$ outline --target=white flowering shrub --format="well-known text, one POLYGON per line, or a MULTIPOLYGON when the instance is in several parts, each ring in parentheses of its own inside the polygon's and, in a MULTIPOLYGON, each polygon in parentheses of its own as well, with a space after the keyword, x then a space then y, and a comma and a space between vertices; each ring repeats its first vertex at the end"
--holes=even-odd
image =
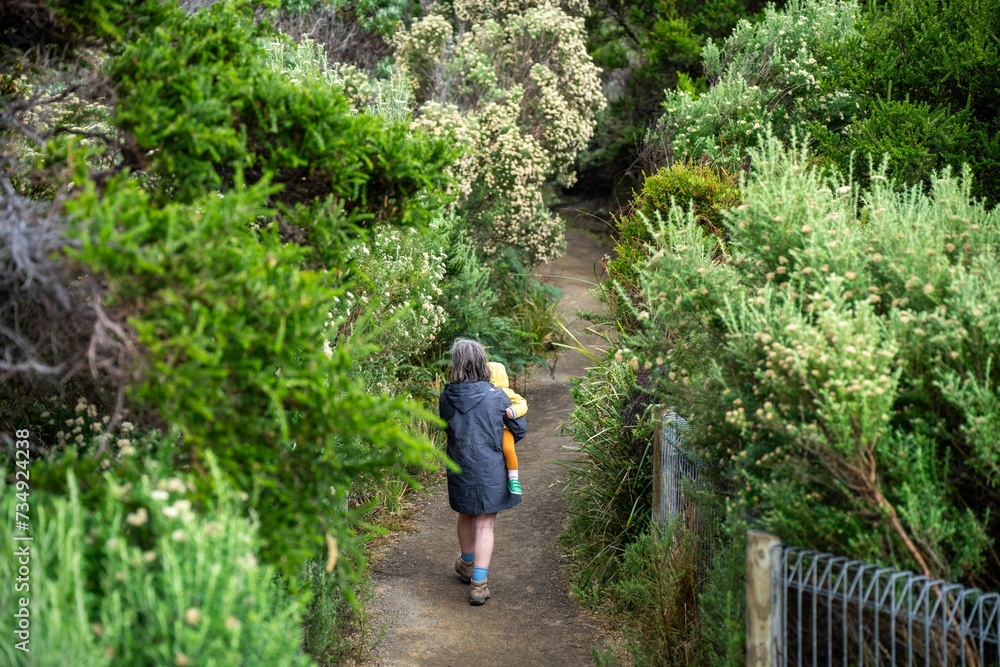
POLYGON ((409 79, 412 89, 422 98, 428 95, 433 82, 442 77, 449 54, 453 49, 453 25, 441 14, 431 13, 411 24, 408 29, 399 31, 393 38, 393 44, 396 50, 396 62, 409 79))
POLYGON ((857 95, 838 86, 835 47, 857 37, 854 25, 858 7, 854 0, 792 0, 780 11, 769 5, 762 21, 753 24, 743 19, 721 47, 709 40, 702 52, 705 73, 712 85, 707 92, 699 96, 684 90, 668 91, 663 105, 666 111, 645 137, 646 161, 656 167, 682 159, 701 160, 705 155, 728 168, 739 168, 749 148, 758 145, 762 130, 769 127, 779 136, 789 136, 794 130, 803 136, 811 123, 818 123, 835 132, 848 126, 859 105, 857 95))
MULTIPOLYGON (((196 513, 190 482, 170 475, 169 468, 152 466, 138 482, 124 484, 109 477, 101 480, 103 497, 92 506, 83 497, 71 472, 68 479, 68 492, 64 497, 32 493, 32 520, 31 565, 30 591, 16 592, 13 585, 2 587, 0 602, 5 610, 15 610, 17 597, 30 595, 31 627, 30 655, 15 649, 12 641, 4 642, 0 650, 5 665, 79 665, 117 667, 190 666, 202 664, 261 664, 287 666, 313 664, 301 651, 297 606, 275 586, 274 569, 257 563, 258 525, 237 508, 235 497, 212 503, 209 514, 196 513)), ((0 509, 6 525, 14 525, 15 490, 0 479, 0 509)), ((17 560, 7 557, 0 562, 0 575, 6 583, 15 581, 17 560)), ((0 622, 4 634, 12 638, 16 618, 6 612, 0 622)))
POLYGON ((421 355, 434 342, 446 316, 441 300, 446 256, 442 236, 447 233, 443 220, 437 220, 427 236, 393 227, 376 228, 368 241, 356 244, 348 250, 347 257, 352 266, 354 287, 339 298, 331 310, 328 329, 332 338, 338 331, 349 332, 356 340, 375 346, 379 349, 362 363, 370 377, 365 378, 372 390, 389 391, 395 388, 396 373, 400 365, 421 355))
POLYGON ((548 164, 548 156, 535 139, 519 132, 516 125, 517 107, 513 102, 489 104, 476 114, 463 115, 455 105, 431 103, 425 105, 413 125, 433 136, 444 138, 458 146, 474 146, 462 154, 453 166, 459 215, 465 215, 468 233, 486 255, 494 255, 505 248, 517 248, 533 265, 554 259, 562 251, 564 222, 546 208, 541 189, 548 164))
POLYGON ((574 161, 593 136, 596 115, 606 104, 601 88, 600 72, 586 51, 584 21, 551 4, 524 1, 492 5, 488 12, 475 3, 456 3, 451 22, 440 7, 395 38, 397 64, 412 84, 418 104, 416 125, 434 135, 447 137, 466 152, 454 169, 458 186, 458 210, 473 217, 470 231, 488 256, 508 247, 516 247, 531 265, 550 260, 561 251, 562 224, 545 208, 541 189, 550 181, 569 187, 575 180, 574 161))
MULTIPOLYGON (((471 23, 488 19, 500 19, 511 14, 519 14, 540 5, 539 0, 455 0, 453 4, 453 10, 457 19, 461 22, 471 23)), ((576 16, 590 16, 590 9, 588 0, 565 0, 558 3, 552 3, 552 5, 560 8, 568 14, 576 16)))
POLYGON ((816 169, 808 152, 782 149, 773 137, 764 148, 752 151, 753 173, 743 186, 743 204, 726 214, 729 244, 707 234, 677 207, 651 228, 655 242, 639 271, 645 309, 635 315, 648 326, 618 358, 652 370, 662 397, 694 425, 689 441, 736 486, 730 510, 742 509, 793 543, 912 568, 933 577, 974 579, 985 571, 987 548, 998 534, 996 499, 979 491, 997 484, 997 444, 1000 433, 1000 374, 994 361, 1000 351, 1000 214, 970 199, 970 176, 939 175, 931 192, 897 193, 884 176, 876 174, 868 191, 816 169))

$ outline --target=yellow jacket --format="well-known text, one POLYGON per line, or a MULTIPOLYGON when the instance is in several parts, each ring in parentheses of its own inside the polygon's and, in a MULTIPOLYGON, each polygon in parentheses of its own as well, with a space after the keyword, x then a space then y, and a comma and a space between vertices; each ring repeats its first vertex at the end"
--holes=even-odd
POLYGON ((511 401, 511 407, 514 413, 515 419, 522 417, 527 413, 528 409, 526 400, 521 396, 509 388, 509 382, 506 370, 503 364, 496 362, 489 362, 490 378, 491 383, 498 388, 502 389, 511 401))

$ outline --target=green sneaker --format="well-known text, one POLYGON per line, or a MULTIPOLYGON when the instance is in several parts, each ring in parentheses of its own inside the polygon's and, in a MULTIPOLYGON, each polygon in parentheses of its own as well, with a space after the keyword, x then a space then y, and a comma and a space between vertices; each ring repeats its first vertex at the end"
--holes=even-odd
POLYGON ((520 483, 518 479, 508 479, 508 488, 511 493, 517 495, 522 495, 522 491, 520 483))

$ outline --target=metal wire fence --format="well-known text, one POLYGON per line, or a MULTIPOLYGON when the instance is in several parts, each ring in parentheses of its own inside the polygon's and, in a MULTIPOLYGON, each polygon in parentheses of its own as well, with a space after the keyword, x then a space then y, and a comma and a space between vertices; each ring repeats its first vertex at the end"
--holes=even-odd
POLYGON ((710 568, 718 535, 719 521, 705 497, 718 492, 707 465, 691 452, 683 447, 685 433, 691 428, 688 422, 672 410, 655 405, 654 412, 657 434, 654 438, 654 482, 653 521, 661 531, 671 523, 680 521, 696 538, 698 558, 697 569, 703 576, 710 568))
POLYGON ((684 514, 693 504, 685 498, 684 484, 698 484, 699 474, 704 465, 682 447, 684 433, 690 429, 688 422, 671 410, 665 410, 657 417, 660 421, 660 436, 656 444, 660 447, 659 465, 661 477, 660 490, 658 501, 658 522, 661 526, 684 514))
POLYGON ((772 575, 772 615, 775 644, 773 655, 778 666, 832 666, 855 667, 870 666, 979 667, 1000 665, 1000 595, 967 588, 960 585, 824 553, 779 545, 771 557, 776 560, 772 575))

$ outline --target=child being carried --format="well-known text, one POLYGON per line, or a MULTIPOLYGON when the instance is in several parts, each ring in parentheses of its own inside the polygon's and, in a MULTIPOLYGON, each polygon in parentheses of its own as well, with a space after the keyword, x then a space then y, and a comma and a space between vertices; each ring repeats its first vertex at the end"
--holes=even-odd
MULTIPOLYGON (((506 409, 508 418, 515 419, 522 417, 527 413, 528 407, 525 399, 509 388, 509 383, 507 373, 503 364, 496 362, 489 362, 490 382, 496 387, 504 391, 511 401, 511 406, 506 409)), ((512 494, 521 495, 522 491, 518 476, 518 464, 515 450, 513 434, 504 426, 503 430, 502 449, 508 473, 508 489, 512 494)))

